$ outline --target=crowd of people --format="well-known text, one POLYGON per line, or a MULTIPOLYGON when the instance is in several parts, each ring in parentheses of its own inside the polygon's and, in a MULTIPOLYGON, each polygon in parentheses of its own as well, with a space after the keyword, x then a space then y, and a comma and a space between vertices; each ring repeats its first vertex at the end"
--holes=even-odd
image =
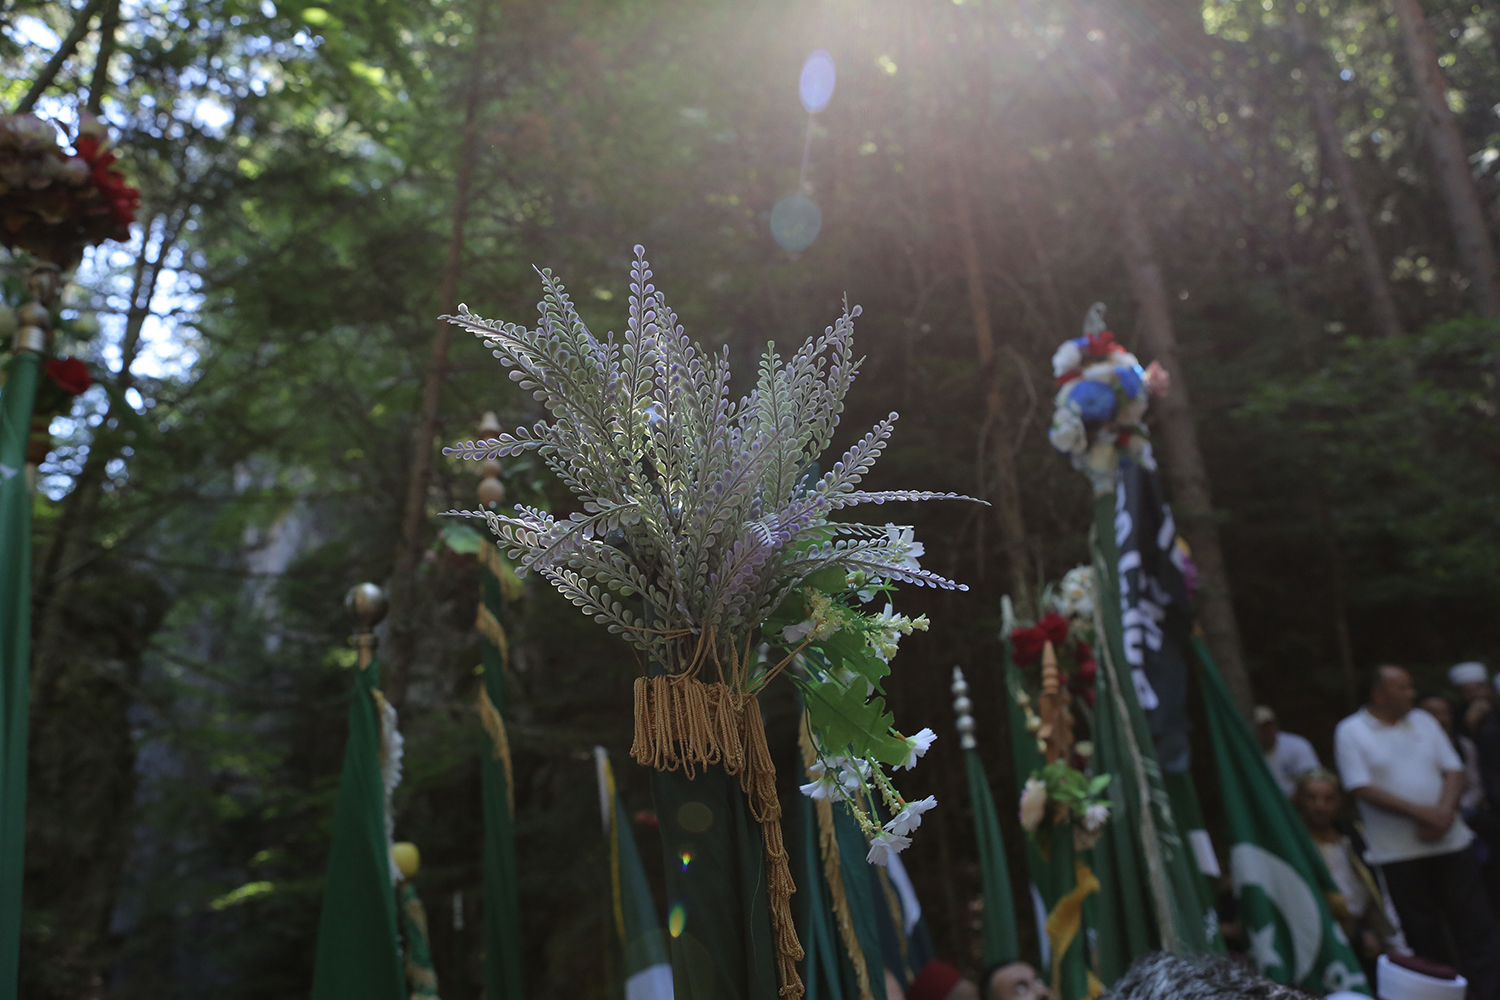
MULTIPOLYGON (((1281 730, 1275 711, 1262 705, 1254 710, 1255 729, 1270 772, 1299 812, 1339 892, 1330 899, 1334 915, 1367 968, 1378 997, 1388 1000, 1449 997, 1455 1000, 1500 1000, 1500 782, 1500 674, 1492 679, 1485 665, 1467 661, 1448 671, 1454 700, 1433 693, 1419 699, 1409 671, 1394 665, 1381 666, 1371 675, 1365 706, 1339 723, 1334 734, 1334 768, 1325 768, 1310 740, 1281 730)), ((1106 996, 1118 1000, 1227 1000, 1292 998, 1306 994, 1272 983, 1225 959, 1185 959, 1159 954, 1142 958, 1106 996)), ((999 963, 972 981, 946 962, 932 961, 905 989, 888 973, 887 996, 893 1000, 1052 1000, 1050 987, 1030 964, 1018 960, 999 963)))
POLYGON ((1500 824, 1497 819, 1500 796, 1500 676, 1492 680, 1484 664, 1469 662, 1452 667, 1447 677, 1456 695, 1453 701, 1434 693, 1419 699, 1409 671, 1393 665, 1380 666, 1371 677, 1365 706, 1339 723, 1334 734, 1334 769, 1324 768, 1308 739, 1281 731, 1274 711, 1256 708, 1257 734, 1271 774, 1294 802, 1340 893, 1332 901, 1334 913, 1363 961, 1373 970, 1380 956, 1407 956, 1455 968, 1467 979, 1469 997, 1482 1000, 1500 999, 1500 824), (1353 800, 1354 812, 1346 811, 1346 796, 1353 800))

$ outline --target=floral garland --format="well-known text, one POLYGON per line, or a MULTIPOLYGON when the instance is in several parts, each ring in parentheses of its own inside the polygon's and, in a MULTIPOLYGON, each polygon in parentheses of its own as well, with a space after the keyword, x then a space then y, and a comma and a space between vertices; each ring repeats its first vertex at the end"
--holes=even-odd
POLYGON ((1095 593, 1092 567, 1079 565, 1043 593, 1042 604, 1051 608, 1033 625, 1010 628, 1007 637, 1012 661, 1020 670, 1023 685, 1010 692, 1047 763, 1033 772, 1025 783, 1020 798, 1020 825, 1033 837, 1044 828, 1071 826, 1076 849, 1088 849, 1096 841, 1109 817, 1109 802, 1100 796, 1111 781, 1108 774, 1091 774, 1093 742, 1076 739, 1078 723, 1088 726, 1094 701, 1097 669, 1092 650, 1095 593), (1075 719, 1073 706, 1079 705, 1083 718, 1075 719))
POLYGON ((1135 356, 1121 346, 1104 324, 1104 304, 1096 303, 1089 311, 1082 336, 1064 342, 1053 355, 1052 364, 1058 388, 1049 439, 1056 450, 1070 457, 1074 467, 1088 476, 1097 494, 1113 492, 1118 470, 1118 453, 1121 449, 1148 468, 1155 468, 1148 430, 1143 422, 1150 397, 1164 394, 1170 385, 1167 371, 1155 362, 1143 369, 1135 356))
POLYGON ((127 184, 115 165, 118 155, 108 148, 108 129, 93 115, 82 115, 72 154, 60 147, 55 126, 33 115, 0 115, 0 244, 25 251, 65 269, 79 261, 83 248, 108 240, 126 241, 140 201, 140 192, 127 184))

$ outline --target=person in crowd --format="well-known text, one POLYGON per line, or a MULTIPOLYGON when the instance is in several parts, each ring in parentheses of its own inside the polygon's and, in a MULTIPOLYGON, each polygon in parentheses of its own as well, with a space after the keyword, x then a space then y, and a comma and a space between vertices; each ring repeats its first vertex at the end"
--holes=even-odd
POLYGON ((1104 1000, 1303 1000, 1305 995, 1290 987, 1278 985, 1221 956, 1199 956, 1185 957, 1159 952, 1144 956, 1136 961, 1105 995, 1104 1000))
POLYGON ((1316 753, 1310 742, 1302 736, 1280 731, 1276 714, 1270 707, 1261 705, 1254 708, 1254 720, 1257 737, 1268 766, 1285 795, 1291 796, 1295 790, 1297 778, 1303 773, 1321 767, 1316 753))
POLYGON ((1488 907, 1479 862, 1471 846, 1473 834, 1457 812, 1464 783, 1463 764, 1438 722, 1425 711, 1414 707, 1415 693, 1408 671, 1388 664, 1375 670, 1366 706, 1339 723, 1335 733, 1336 758, 1343 785, 1357 800, 1368 848, 1365 860, 1380 867, 1408 944, 1422 958, 1455 965, 1468 979, 1478 1000, 1500 998, 1500 931, 1488 907))
POLYGON ((1337 777, 1330 771, 1320 768, 1305 773, 1299 778, 1293 800, 1339 891, 1339 898, 1330 901, 1334 913, 1369 975, 1373 975, 1375 960, 1392 947, 1404 948, 1398 937, 1398 930, 1387 912, 1386 903, 1377 880, 1361 858, 1363 844, 1355 836, 1342 832, 1336 824, 1343 805, 1337 777))
POLYGON ((984 986, 983 1000, 1052 1000, 1053 993, 1032 965, 1024 961, 1009 959, 995 963, 986 970, 982 979, 984 986))
POLYGON ((898 977, 889 967, 884 967, 885 992, 887 1000, 908 1000, 898 977))
POLYGON ((1456 732, 1452 708, 1446 699, 1439 696, 1429 696, 1422 699, 1418 707, 1432 715, 1450 739, 1464 766, 1465 784, 1459 799, 1459 811, 1471 828, 1485 800, 1485 794, 1479 771, 1477 746, 1471 738, 1456 732))
POLYGON ((1448 680, 1458 693, 1460 700, 1459 709, 1454 718, 1454 731, 1465 736, 1471 735, 1486 716, 1490 714, 1493 702, 1488 671, 1484 664, 1473 660, 1453 665, 1448 672, 1448 680))
POLYGON ((1378 965, 1376 984, 1376 996, 1381 1000, 1465 1000, 1468 984, 1454 969, 1413 956, 1381 956, 1378 965))
POLYGON ((905 991, 905 1000, 981 1000, 978 986, 952 965, 939 959, 932 959, 919 971, 905 991))

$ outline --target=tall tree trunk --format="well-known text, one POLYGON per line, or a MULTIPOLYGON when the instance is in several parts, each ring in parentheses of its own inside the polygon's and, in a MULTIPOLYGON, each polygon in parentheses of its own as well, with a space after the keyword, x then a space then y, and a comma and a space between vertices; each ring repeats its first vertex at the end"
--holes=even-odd
POLYGON ((1305 87, 1311 98, 1313 123, 1317 134, 1325 168, 1332 176, 1339 189, 1345 212, 1354 235, 1362 276, 1375 326, 1382 337, 1395 339, 1402 331, 1399 317, 1386 275, 1386 268, 1382 261, 1356 184, 1351 162, 1345 150, 1328 97, 1323 51, 1320 43, 1309 40, 1302 16, 1293 2, 1284 6, 1294 40, 1299 52, 1305 87))
POLYGON ((1161 440, 1166 446, 1165 476, 1171 489, 1177 523, 1191 548, 1198 573, 1197 611, 1209 647, 1242 714, 1249 718, 1254 702, 1246 667, 1204 461, 1196 432, 1186 374, 1181 365, 1164 282, 1145 215, 1128 178, 1118 176, 1119 162, 1102 162, 1100 171, 1116 204, 1121 250, 1139 310, 1138 328, 1152 357, 1170 371, 1172 388, 1154 407, 1161 440))
POLYGON ((1427 145, 1448 210, 1461 263, 1468 275, 1473 306, 1478 314, 1489 317, 1500 316, 1500 270, 1486 218, 1473 181, 1457 124, 1446 99, 1447 83, 1439 65, 1431 31, 1418 0, 1393 0, 1410 68, 1412 81, 1424 119, 1427 145))
MULTIPOLYGON (((417 425, 413 438, 413 458, 389 587, 389 636, 384 687, 386 696, 398 707, 403 703, 416 650, 417 630, 414 613, 417 600, 417 571, 426 542, 427 498, 431 481, 434 443, 438 433, 441 396, 448 370, 448 359, 452 326, 439 318, 434 325, 430 365, 424 383, 417 425)), ((465 230, 477 150, 479 109, 489 6, 488 0, 481 0, 477 21, 455 188, 454 212, 439 295, 442 314, 456 312, 458 283, 462 266, 465 230)))
POLYGON ((1010 572, 1012 598, 1020 618, 1035 617, 1034 583, 1029 572, 1030 561, 1014 454, 1015 430, 1006 405, 997 364, 989 301, 983 282, 983 269, 971 205, 958 156, 950 149, 948 158, 956 227, 963 256, 978 359, 980 384, 984 388, 986 413, 983 433, 988 436, 994 459, 995 481, 991 494, 995 507, 1002 545, 1006 551, 1010 572))
POLYGON ((88 91, 86 109, 96 115, 102 113, 102 100, 110 84, 109 64, 117 45, 117 34, 120 21, 119 10, 120 0, 108 0, 101 17, 98 50, 88 91))

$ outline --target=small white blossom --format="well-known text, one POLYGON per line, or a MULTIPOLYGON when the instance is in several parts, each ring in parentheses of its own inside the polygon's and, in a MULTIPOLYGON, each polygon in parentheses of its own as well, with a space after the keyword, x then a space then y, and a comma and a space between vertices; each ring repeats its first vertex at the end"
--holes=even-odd
POLYGON ((1057 451, 1067 455, 1076 455, 1085 452, 1088 442, 1087 431, 1075 404, 1068 404, 1057 409, 1054 413, 1053 420, 1048 435, 1049 441, 1057 451))
POLYGON ((880 624, 880 630, 868 636, 868 642, 878 658, 887 663, 896 654, 901 637, 915 631, 926 631, 930 623, 925 615, 912 619, 907 616, 895 614, 892 605, 888 603, 881 614, 874 616, 880 624))
POLYGON ((1097 803, 1087 807, 1083 820, 1084 828, 1090 832, 1097 832, 1109 820, 1109 805, 1105 803, 1097 803))
POLYGON ((802 622, 786 626, 782 630, 783 637, 788 642, 799 642, 805 638, 813 631, 815 624, 812 619, 807 619, 802 622))
POLYGON ((929 796, 921 800, 910 802, 891 820, 885 824, 884 829, 888 832, 901 836, 908 836, 920 826, 922 814, 934 808, 937 804, 934 796, 929 796))
POLYGON ((1020 824, 1026 832, 1033 833, 1040 825, 1045 815, 1047 800, 1046 786, 1044 781, 1034 778, 1026 780, 1020 800, 1020 824))
POLYGON ((1072 339, 1063 343, 1054 354, 1052 361, 1055 378, 1059 378, 1076 369, 1082 364, 1082 354, 1078 345, 1072 339))
POLYGON ((937 737, 933 730, 925 727, 916 734, 904 739, 908 749, 908 754, 904 762, 899 766, 907 770, 914 768, 918 759, 926 753, 937 737))
POLYGON ((838 772, 830 772, 823 761, 819 760, 809 766, 808 773, 815 780, 799 786, 801 793, 815 800, 841 801, 847 797, 838 772))
POLYGON ((914 540, 914 528, 910 526, 899 527, 891 522, 885 526, 888 540, 904 547, 904 557, 902 565, 909 569, 921 569, 919 560, 925 553, 924 543, 914 540))
POLYGON ((872 839, 870 843, 870 849, 867 855, 867 863, 876 864, 883 866, 887 865, 891 857, 899 853, 911 844, 911 838, 888 832, 882 832, 872 839))

